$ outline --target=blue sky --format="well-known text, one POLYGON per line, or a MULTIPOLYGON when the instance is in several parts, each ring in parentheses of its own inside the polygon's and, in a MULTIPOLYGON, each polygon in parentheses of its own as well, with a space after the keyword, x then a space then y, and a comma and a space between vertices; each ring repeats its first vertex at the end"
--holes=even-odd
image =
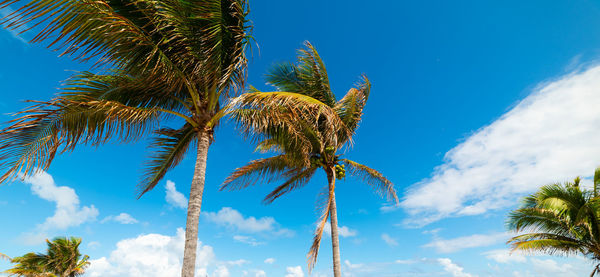
MULTIPOLYGON (((338 186, 337 194, 343 267, 346 276, 581 276, 590 272, 593 266, 580 258, 507 255, 504 222, 507 212, 518 205, 519 198, 550 182, 569 180, 579 175, 587 178, 600 163, 600 149, 596 145, 600 115, 600 68, 596 63, 600 53, 600 4, 593 1, 389 1, 376 2, 307 0, 303 1, 251 1, 254 35, 260 47, 254 49, 249 69, 249 83, 265 90, 263 74, 272 63, 295 59, 295 52, 306 39, 315 45, 325 61, 334 92, 341 97, 364 72, 374 84, 350 157, 380 170, 395 183, 403 200, 400 207, 390 207, 362 184, 349 179, 338 186)), ((98 148, 85 146, 57 157, 47 173, 0 187, 0 221, 5 223, 0 230, 0 252, 13 256, 44 248, 42 236, 72 235, 84 238, 83 251, 94 260, 88 276, 176 276, 182 242, 180 227, 185 227, 185 211, 181 206, 182 196, 187 198, 194 160, 189 156, 152 191, 137 201, 134 196, 146 153, 146 141, 131 144, 111 144, 98 148)), ((316 219, 315 199, 325 177, 318 174, 310 185, 266 207, 259 202, 274 184, 266 184, 241 192, 217 192, 217 188, 231 170, 260 155, 252 152, 254 147, 240 138, 230 124, 221 125, 209 153, 207 178, 200 229, 200 268, 210 276, 307 276, 305 261, 316 219)), ((2 121, 25 106, 21 99, 49 99, 73 70, 86 70, 90 65, 75 63, 40 45, 29 45, 6 30, 0 30, 0 81, 2 121)), ((329 238, 323 242, 314 276, 330 276, 331 254, 329 238)), ((0 262, 0 271, 9 267, 7 262, 0 262)))

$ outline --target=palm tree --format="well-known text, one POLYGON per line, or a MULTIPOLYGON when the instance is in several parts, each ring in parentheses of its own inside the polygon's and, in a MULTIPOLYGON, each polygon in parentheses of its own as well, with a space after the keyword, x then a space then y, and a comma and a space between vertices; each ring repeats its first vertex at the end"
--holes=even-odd
POLYGON ((538 192, 525 198, 521 207, 510 213, 507 223, 509 229, 516 232, 523 232, 525 233, 514 237, 508 241, 513 251, 540 252, 552 255, 564 255, 581 254, 597 264, 592 272, 591 277, 600 272, 600 201, 596 189, 600 181, 600 169, 596 169, 594 177, 594 190, 586 190, 580 186, 580 178, 576 178, 573 182, 551 184, 541 187, 538 192))
POLYGON ((22 6, 0 21, 5 28, 32 28, 41 30, 32 41, 37 42, 49 41, 49 46, 78 61, 92 61, 97 72, 75 73, 56 97, 49 101, 35 102, 27 109, 17 114, 8 127, 0 131, 0 160, 1 182, 48 168, 56 153, 73 150, 78 144, 99 145, 109 141, 132 142, 151 135, 151 156, 145 167, 144 175, 139 185, 139 196, 153 189, 169 170, 177 166, 189 149, 196 148, 196 161, 189 199, 182 276, 194 276, 197 244, 198 224, 203 192, 208 148, 213 140, 213 132, 224 113, 220 103, 244 86, 247 64, 246 53, 251 25, 247 18, 249 12, 247 0, 163 0, 159 1, 147 0, 0 0, 0 10, 16 3, 22 6), (178 128, 169 128, 173 124, 179 124, 178 128))
POLYGON ((10 276, 39 277, 72 277, 84 275, 85 270, 89 265, 89 256, 80 254, 79 247, 82 239, 73 237, 69 238, 59 237, 47 242, 48 248, 46 254, 36 253, 28 253, 20 257, 16 257, 9 260, 17 265, 4 272, 10 276))
POLYGON ((299 50, 298 64, 284 63, 272 68, 267 75, 267 82, 278 89, 274 92, 260 92, 256 90, 234 99, 231 104, 231 116, 241 127, 243 133, 260 141, 257 148, 261 151, 272 151, 278 154, 269 158, 259 159, 235 170, 223 183, 221 189, 237 190, 256 184, 260 180, 269 182, 281 178, 286 180, 265 197, 264 203, 270 203, 283 195, 306 185, 319 168, 327 175, 327 184, 322 214, 318 222, 311 248, 308 255, 308 268, 310 272, 315 265, 323 232, 328 219, 330 219, 332 242, 334 276, 341 276, 337 215, 335 196, 336 179, 343 179, 347 168, 351 176, 358 178, 374 188, 381 195, 397 203, 398 199, 392 183, 377 171, 364 165, 342 157, 341 152, 349 145, 359 123, 370 91, 370 84, 366 76, 338 102, 331 90, 324 64, 314 47, 306 41, 306 48, 299 50), (288 109, 282 108, 279 102, 270 100, 275 95, 285 95, 290 99, 298 99, 298 101, 314 103, 312 122, 308 116, 294 121, 295 115, 288 109), (273 125, 272 122, 282 122, 289 118, 289 125, 273 125))

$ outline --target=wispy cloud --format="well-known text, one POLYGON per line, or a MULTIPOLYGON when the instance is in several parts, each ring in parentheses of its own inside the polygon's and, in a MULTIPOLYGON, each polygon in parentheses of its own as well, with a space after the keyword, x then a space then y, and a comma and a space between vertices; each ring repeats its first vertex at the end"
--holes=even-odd
POLYGON ((224 207, 217 212, 206 212, 202 214, 207 220, 216 224, 222 226, 244 233, 267 233, 273 235, 286 236, 290 236, 294 234, 294 231, 282 227, 277 223, 273 217, 264 217, 258 218, 251 216, 245 217, 238 211, 229 207, 224 207))
POLYGON ((101 220, 100 222, 103 223, 109 222, 111 221, 123 224, 133 224, 138 223, 138 220, 137 220, 132 216, 130 214, 124 213, 120 213, 119 215, 113 216, 108 216, 101 220))
POLYGON ((504 241, 508 238, 508 234, 504 233, 495 233, 491 234, 477 234, 449 239, 444 239, 434 235, 434 239, 423 247, 434 248, 437 252, 442 253, 450 253, 459 251, 463 249, 480 247, 489 246, 504 241))
MULTIPOLYGON (((338 235, 344 238, 348 237, 352 237, 357 235, 358 233, 358 231, 350 228, 346 226, 339 226, 338 229, 338 235)), ((324 233, 325 233, 330 236, 331 236, 331 226, 329 222, 327 222, 324 228, 324 233)))
POLYGON ((253 246, 256 246, 264 244, 264 242, 261 242, 254 238, 255 237, 239 235, 234 235, 233 238, 236 241, 253 246))
POLYGON ((527 261, 527 258, 524 256, 519 252, 515 252, 511 253, 511 251, 507 249, 495 249, 497 250, 488 251, 482 254, 487 258, 499 263, 505 264, 510 263, 523 263, 527 261))
POLYGON ((390 246, 397 246, 398 244, 398 242, 388 234, 387 233, 383 233, 381 236, 381 238, 384 242, 390 246))
POLYGON ((544 185, 552 182, 569 180, 577 176, 590 176, 599 164, 600 149, 596 140, 600 135, 600 109, 600 65, 575 74, 570 74, 552 82, 540 84, 529 96, 493 123, 479 130, 446 154, 444 164, 436 168, 431 177, 417 184, 407 191, 401 205, 411 216, 405 223, 415 225, 424 225, 445 217, 483 214, 488 211, 515 205, 515 199, 544 185))
POLYGON ((287 267, 286 269, 286 273, 285 277, 304 277, 304 273, 301 267, 302 266, 296 266, 294 267, 287 267))
POLYGON ((451 274, 455 277, 474 277, 477 275, 473 275, 465 272, 463 267, 460 266, 454 263, 451 259, 447 258, 441 258, 437 259, 437 261, 444 269, 447 272, 451 274))
POLYGON ((169 180, 168 179, 165 186, 166 196, 165 194, 165 199, 168 203, 174 207, 183 209, 187 209, 188 201, 188 199, 181 192, 177 191, 175 183, 169 180))
POLYGON ((64 230, 68 228, 78 226, 84 223, 96 220, 99 212, 93 205, 89 206, 80 207, 80 203, 79 198, 74 189, 66 186, 57 186, 52 176, 44 171, 41 171, 34 175, 24 178, 23 182, 31 185, 31 189, 32 193, 47 201, 54 202, 56 206, 53 216, 49 217, 42 223, 37 226, 34 232, 25 234, 26 243, 33 244, 37 244, 42 242, 48 237, 48 233, 57 230, 64 230))

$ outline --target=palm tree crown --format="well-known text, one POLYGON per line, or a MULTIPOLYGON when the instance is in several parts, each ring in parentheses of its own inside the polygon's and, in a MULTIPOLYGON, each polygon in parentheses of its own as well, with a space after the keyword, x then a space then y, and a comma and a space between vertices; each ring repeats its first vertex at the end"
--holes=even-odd
POLYGON ((49 46, 79 61, 93 61, 96 72, 77 73, 67 81, 59 95, 50 101, 36 102, 29 108, 19 113, 0 134, 0 182, 48 168, 56 153, 73 150, 79 144, 99 145, 111 140, 126 142, 133 141, 151 135, 151 156, 146 165, 139 189, 140 196, 154 188, 169 170, 176 167, 190 148, 197 147, 196 163, 189 199, 186 233, 186 243, 182 273, 186 277, 194 275, 198 222, 204 185, 207 151, 213 139, 213 132, 224 113, 220 103, 244 86, 247 65, 246 50, 250 37, 251 25, 247 17, 249 10, 247 0, 160 0, 62 0, 58 1, 36 0, 0 0, 0 10, 12 4, 21 4, 20 8, 0 21, 0 25, 10 29, 31 26, 41 29, 32 42, 49 41, 49 46))
POLYGON ((230 105, 232 118, 238 123, 244 133, 258 141, 257 150, 265 152, 271 151, 278 154, 272 157, 256 160, 236 170, 226 179, 221 188, 232 190, 245 188, 260 182, 267 182, 284 179, 283 183, 265 197, 264 202, 269 203, 289 192, 300 188, 307 184, 319 168, 324 170, 329 180, 328 187, 324 188, 323 210, 308 257, 309 271, 314 267, 321 239, 327 220, 332 216, 332 228, 337 229, 337 214, 331 210, 335 208, 335 179, 344 179, 347 168, 350 176, 357 177, 371 186, 380 194, 395 202, 399 202, 393 184, 377 171, 366 166, 342 157, 341 152, 351 144, 351 139, 357 128, 370 92, 370 83, 364 75, 355 88, 350 89, 342 99, 337 100, 330 87, 326 69, 318 53, 310 43, 305 42, 306 48, 299 50, 298 64, 283 63, 273 67, 267 74, 267 81, 278 90, 274 92, 261 92, 255 89, 251 92, 235 98, 230 105), (292 103, 296 101, 305 105, 301 118, 296 116, 298 107, 291 105, 285 108, 280 106, 282 99, 292 103), (313 105, 309 108, 305 107, 307 102, 313 105))
POLYGON ((20 257, 10 259, 11 262, 16 264, 14 267, 4 272, 10 276, 37 277, 73 277, 83 275, 90 263, 88 255, 82 255, 79 251, 79 247, 82 239, 73 237, 69 238, 63 237, 59 237, 49 241, 47 240, 48 249, 46 254, 36 253, 28 253, 20 257))
POLYGON ((513 237, 508 241, 513 251, 541 252, 553 255, 564 255, 581 254, 599 264, 593 269, 592 276, 596 273, 600 273, 600 201, 596 188, 600 181, 600 169, 596 169, 594 180, 594 190, 588 190, 581 187, 579 177, 572 182, 552 184, 541 187, 538 192, 525 198, 521 208, 511 212, 507 223, 509 230, 526 233, 513 237))

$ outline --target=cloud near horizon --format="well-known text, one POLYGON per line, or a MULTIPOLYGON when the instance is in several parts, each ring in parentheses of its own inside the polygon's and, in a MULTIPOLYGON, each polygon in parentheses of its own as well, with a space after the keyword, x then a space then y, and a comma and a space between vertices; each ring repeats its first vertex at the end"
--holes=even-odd
POLYGON ((407 192, 401 204, 410 217, 404 223, 415 226, 422 226, 447 217, 476 215, 518 204, 517 199, 543 185, 571 180, 577 176, 589 177, 600 164, 600 149, 597 142, 600 132, 600 66, 593 66, 581 72, 569 74, 557 80, 540 84, 531 94, 494 122, 477 131, 444 155, 444 163, 435 169, 431 177, 412 186, 407 192))

